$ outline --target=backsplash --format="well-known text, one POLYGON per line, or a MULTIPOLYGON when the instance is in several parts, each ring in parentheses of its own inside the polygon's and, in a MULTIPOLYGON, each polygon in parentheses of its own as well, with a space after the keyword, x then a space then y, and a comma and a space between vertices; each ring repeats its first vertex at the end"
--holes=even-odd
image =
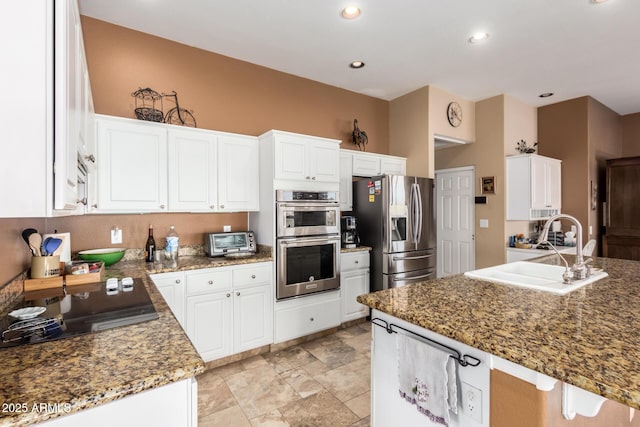
POLYGON ((123 247, 129 249, 143 249, 148 235, 148 224, 154 225, 154 236, 159 247, 164 247, 164 238, 168 231, 170 225, 174 225, 180 237, 180 245, 204 245, 204 234, 210 232, 223 232, 223 225, 230 225, 232 231, 247 230, 247 213, 159 213, 157 214, 94 215, 47 218, 16 218, 0 219, 0 243, 4 249, 6 256, 0 258, 0 287, 30 267, 30 251, 20 235, 23 229, 31 227, 37 229, 40 233, 71 232, 71 250, 72 254, 81 250, 112 247, 123 247), (115 226, 123 230, 123 244, 110 244, 110 229, 115 226))

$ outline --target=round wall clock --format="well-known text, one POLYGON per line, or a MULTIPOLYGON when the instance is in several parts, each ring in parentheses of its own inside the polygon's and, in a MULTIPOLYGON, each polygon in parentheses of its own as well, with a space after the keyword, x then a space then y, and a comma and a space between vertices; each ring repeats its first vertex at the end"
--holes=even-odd
POLYGON ((452 102, 448 104, 447 111, 447 117, 449 122, 451 126, 456 127, 460 126, 462 119, 462 110, 460 106, 457 102, 452 102))

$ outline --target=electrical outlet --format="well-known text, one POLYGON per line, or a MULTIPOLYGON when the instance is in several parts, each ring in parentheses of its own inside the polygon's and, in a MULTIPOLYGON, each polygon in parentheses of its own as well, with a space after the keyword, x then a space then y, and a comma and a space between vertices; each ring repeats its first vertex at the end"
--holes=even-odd
POLYGON ((115 227, 111 229, 111 244, 122 244, 123 240, 122 233, 122 229, 118 228, 119 227, 115 227))
POLYGON ((229 225, 224 225, 223 228, 223 232, 231 232, 231 226, 229 225))
POLYGON ((482 391, 479 389, 461 381, 461 388, 463 412, 477 422, 481 424, 482 422, 482 391))

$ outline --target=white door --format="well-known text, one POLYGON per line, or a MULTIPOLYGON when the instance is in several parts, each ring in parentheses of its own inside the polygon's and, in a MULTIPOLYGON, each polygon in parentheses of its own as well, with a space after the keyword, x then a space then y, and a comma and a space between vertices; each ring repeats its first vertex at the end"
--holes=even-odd
POLYGON ((239 289, 234 289, 234 345, 233 352, 237 353, 264 345, 272 343, 273 331, 273 325, 271 320, 273 316, 273 302, 270 291, 271 285, 264 285, 255 287, 239 289))
POLYGON ((332 143, 322 142, 314 143, 309 141, 307 152, 308 172, 312 181, 333 182, 338 183, 340 179, 339 162, 339 145, 332 143))
POLYGON ((218 211, 259 211, 258 147, 258 139, 253 137, 237 135, 219 134, 218 139, 218 205, 218 211), (244 167, 237 167, 239 161, 244 167))
POLYGON ((442 277, 475 269, 475 244, 474 240, 475 228, 475 193, 474 186, 475 172, 473 167, 465 167, 436 171, 437 238, 437 277, 442 277))
POLYGON ((187 319, 186 323, 188 336, 205 362, 232 354, 232 332, 233 324, 231 291, 226 291, 187 297, 187 319))
POLYGON ((215 165, 216 161, 216 135, 211 132, 194 129, 169 129, 168 136, 169 155, 168 170, 168 191, 169 211, 210 212, 217 210, 217 177, 215 165))
POLYGON ((185 286, 184 273, 180 272, 176 273, 167 273, 150 275, 152 280, 164 298, 167 304, 182 327, 185 328, 185 299, 186 291, 185 286))
POLYGON ((353 155, 345 150, 340 150, 340 184, 339 191, 340 211, 352 211, 352 167, 353 155))

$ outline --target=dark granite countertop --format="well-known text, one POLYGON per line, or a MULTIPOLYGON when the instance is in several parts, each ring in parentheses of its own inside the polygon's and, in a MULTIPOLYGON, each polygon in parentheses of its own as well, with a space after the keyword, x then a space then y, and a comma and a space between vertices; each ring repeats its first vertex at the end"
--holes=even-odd
MULTIPOLYGON (((563 296, 471 279, 458 275, 359 296, 358 301, 370 307, 559 380, 640 410, 640 262, 605 258, 594 258, 594 264, 609 273, 608 277, 563 296)), ((558 264, 557 255, 546 255, 535 261, 558 264)), ((574 258, 568 254, 567 259, 571 263, 574 258)))

